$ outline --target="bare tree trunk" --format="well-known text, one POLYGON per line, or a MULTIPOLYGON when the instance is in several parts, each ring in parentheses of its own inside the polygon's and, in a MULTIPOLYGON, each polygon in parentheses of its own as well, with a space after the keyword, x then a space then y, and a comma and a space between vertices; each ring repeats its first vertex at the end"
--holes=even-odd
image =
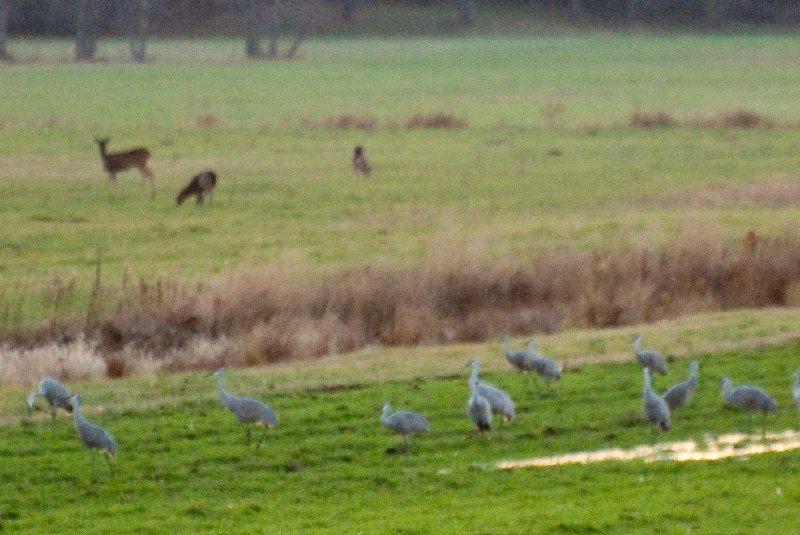
POLYGON ((279 10, 279 4, 278 0, 272 0, 269 11, 269 43, 267 55, 268 58, 276 58, 278 54, 280 17, 279 10))
POLYGON ((135 61, 140 62, 144 62, 146 58, 146 45, 149 34, 149 22, 150 0, 131 0, 133 4, 131 11, 131 33, 130 52, 135 61))
POLYGON ((571 19, 575 20, 580 19, 583 13, 581 2, 580 0, 570 0, 569 9, 571 19))
POLYGON ((624 22, 626 26, 630 26, 634 24, 638 17, 638 0, 626 0, 624 4, 624 22))
POLYGON ((347 21, 352 21, 355 10, 355 0, 343 0, 342 11, 342 18, 347 21))
POLYGON ((8 32, 8 25, 10 9, 10 0, 0 0, 0 61, 9 61, 11 58, 7 50, 8 32))
POLYGON ((93 0, 77 0, 76 32, 75 39, 75 61, 87 61, 93 59, 96 51, 95 22, 95 5, 93 0))
POLYGON ((286 58, 294 58, 298 49, 310 30, 313 24, 313 18, 310 14, 308 18, 304 23, 298 34, 289 48, 286 53, 286 58))
POLYGON ((243 12, 245 19, 244 23, 246 36, 245 41, 245 53, 248 58, 256 58, 264 56, 260 44, 262 29, 259 6, 262 3, 258 0, 246 0, 246 5, 243 12))
POLYGON ((458 7, 459 11, 459 23, 465 26, 472 26, 474 23, 472 0, 457 0, 458 7))

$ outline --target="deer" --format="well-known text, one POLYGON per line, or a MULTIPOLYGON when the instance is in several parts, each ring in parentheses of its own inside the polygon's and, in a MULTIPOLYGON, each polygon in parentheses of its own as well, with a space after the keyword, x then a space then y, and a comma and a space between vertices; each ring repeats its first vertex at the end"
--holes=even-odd
POLYGON ((352 167, 354 173, 361 173, 365 176, 368 176, 371 170, 365 155, 363 146, 358 145, 353 149, 352 160, 352 167))
POLYGON ((213 192, 216 186, 217 180, 217 176, 215 172, 207 170, 195 175, 184 189, 179 192, 176 198, 176 205, 181 205, 184 200, 193 195, 196 197, 196 205, 203 205, 204 195, 208 194, 210 201, 213 201, 213 192))
POLYGON ((103 164, 104 170, 108 173, 110 181, 115 182, 117 173, 133 168, 138 169, 143 179, 153 182, 153 174, 147 165, 147 161, 151 155, 150 151, 143 147, 135 148, 124 152, 108 153, 106 148, 109 138, 95 139, 98 145, 103 164))

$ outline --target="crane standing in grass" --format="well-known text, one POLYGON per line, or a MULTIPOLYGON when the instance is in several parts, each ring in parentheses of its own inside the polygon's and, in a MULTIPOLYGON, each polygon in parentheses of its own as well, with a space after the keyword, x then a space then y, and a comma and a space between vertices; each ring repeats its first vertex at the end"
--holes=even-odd
POLYGON ((561 379, 561 369, 553 360, 536 352, 536 341, 532 337, 527 350, 518 350, 512 351, 510 348, 510 341, 508 337, 504 337, 503 347, 506 358, 513 366, 527 376, 529 371, 534 371, 548 384, 561 379))
POLYGON ((45 376, 40 382, 38 387, 38 391, 31 392, 27 397, 28 414, 31 415, 35 407, 35 398, 42 397, 49 403, 51 417, 55 419, 57 408, 62 408, 71 414, 74 410, 70 399, 72 395, 68 389, 63 384, 56 380, 45 376))
MULTIPOLYGON (((79 436, 84 446, 90 450, 98 450, 105 458, 111 468, 110 457, 117 453, 117 445, 115 439, 107 430, 83 417, 81 410, 81 397, 75 394, 70 400, 74 412, 73 414, 75 426, 79 436)), ((93 463, 94 465, 94 457, 92 456, 93 463)))
POLYGON ((690 362, 690 375, 688 379, 671 387, 665 392, 663 396, 671 412, 683 406, 693 394, 696 388, 698 380, 698 370, 699 364, 697 360, 690 362))
POLYGON ((741 385, 733 388, 731 380, 727 377, 723 377, 721 381, 722 393, 724 404, 728 406, 735 406, 749 413, 748 427, 752 425, 752 412, 759 411, 763 412, 765 423, 767 413, 777 413, 777 405, 774 399, 768 395, 766 391, 759 387, 750 385, 741 385))
POLYGON ((800 370, 794 371, 795 382, 793 388, 793 398, 798 408, 800 408, 800 370))
POLYGON ((668 370, 667 365, 663 357, 659 352, 640 348, 641 340, 641 336, 637 334, 633 338, 635 356, 642 366, 649 369, 652 374, 658 373, 666 376, 668 370))
POLYGON ((402 451, 407 451, 408 447, 407 436, 417 432, 429 432, 429 421, 425 416, 411 411, 399 411, 391 413, 390 403, 388 401, 383 404, 380 422, 383 426, 403 436, 403 444, 402 451))
POLYGON ((488 399, 482 395, 477 378, 477 373, 472 373, 469 379, 469 383, 471 395, 468 401, 467 409, 467 413, 478 432, 488 431, 491 430, 492 420, 492 411, 490 403, 488 399))
POLYGON ((515 404, 509 395, 504 391, 490 384, 482 382, 478 380, 479 362, 478 358, 472 358, 469 363, 471 370, 469 378, 469 383, 472 388, 473 381, 481 397, 485 398, 491 408, 491 412, 498 415, 509 422, 515 418, 515 404))
MULTIPOLYGON (((223 405, 236 416, 239 421, 244 424, 254 424, 264 426, 264 431, 256 446, 258 448, 268 429, 277 426, 277 417, 275 412, 271 408, 259 401, 254 399, 232 395, 225 391, 223 383, 224 381, 224 369, 220 369, 208 375, 217 377, 218 383, 218 388, 223 405)), ((249 442, 251 435, 249 425, 246 429, 246 434, 249 442)))
POLYGON ((653 391, 651 384, 651 374, 649 369, 645 367, 643 370, 644 381, 643 398, 643 411, 646 419, 663 431, 669 430, 671 426, 670 410, 664 398, 653 391))

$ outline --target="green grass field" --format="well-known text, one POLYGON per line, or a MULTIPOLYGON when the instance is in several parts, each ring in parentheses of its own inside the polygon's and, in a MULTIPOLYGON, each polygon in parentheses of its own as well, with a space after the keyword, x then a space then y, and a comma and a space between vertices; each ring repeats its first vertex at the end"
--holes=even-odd
MULTIPOLYGON (((22 41, 17 55, 42 61, 2 67, 0 94, 0 174, 5 192, 0 201, 0 223, 6 230, 0 240, 0 281, 10 294, 40 295, 52 277, 72 278, 87 292, 92 280, 97 249, 102 248, 105 280, 119 281, 124 270, 134 277, 169 274, 193 280, 240 266, 285 263, 298 273, 313 275, 372 260, 417 261, 432 250, 469 248, 485 256, 513 254, 527 259, 555 247, 591 248, 635 242, 659 244, 689 230, 737 238, 752 227, 765 235, 790 233, 798 214, 795 202, 697 205, 680 200, 700 188, 744 185, 752 190, 795 181, 800 88, 795 61, 796 36, 775 34, 696 36, 596 35, 580 36, 311 40, 298 61, 257 63, 241 60, 238 41, 155 41, 150 64, 59 64, 47 60, 69 50, 69 43, 22 41), (680 127, 653 130, 629 127, 632 112, 663 109, 682 122, 734 109, 752 110, 778 123, 771 129, 680 127), (92 138, 111 136, 111 150, 146 144, 153 152, 156 192, 143 185, 135 171, 121 175, 115 187, 106 182, 92 138), (174 207, 173 197, 191 175, 207 166, 217 170, 221 181, 212 208, 174 207), (470 121, 466 129, 424 130, 403 128, 406 119, 416 113, 445 112, 470 121), (351 175, 348 156, 354 144, 363 142, 375 172, 367 180, 351 175), (378 127, 371 131, 324 128, 325 120, 345 114, 374 118, 378 127)), ((26 304, 25 321, 44 319, 36 298, 26 304)), ((99 55, 113 60, 125 43, 104 42, 99 55)))
MULTIPOLYGON (((12 53, 28 61, 0 68, 0 300, 4 322, 31 323, 53 318, 40 302, 55 278, 73 280, 87 300, 101 250, 103 282, 165 274, 190 281, 225 275, 241 267, 275 264, 299 276, 317 276, 375 260, 398 265, 466 249, 482 259, 514 254, 525 260, 561 248, 591 249, 684 240, 737 240, 750 229, 764 236, 794 236, 798 219, 796 149, 800 141, 800 77, 797 35, 692 35, 597 35, 310 40, 296 62, 244 62, 239 41, 156 41, 150 49, 155 60, 145 65, 120 64, 125 43, 104 42, 99 53, 110 61, 87 65, 62 64, 71 51, 69 42, 15 41, 12 53), (112 150, 147 144, 157 178, 153 190, 130 171, 111 186, 102 172, 93 137, 110 135, 112 150), (209 166, 221 175, 212 206, 174 206, 174 196, 191 175, 209 166), (771 128, 742 129, 701 126, 702 118, 737 109, 751 110, 777 123, 771 128), (405 120, 417 113, 446 112, 470 122, 464 129, 406 129, 405 120), (646 130, 629 126, 634 111, 667 111, 684 126, 646 130), (378 127, 371 131, 325 128, 325 120, 347 114, 373 118, 378 127), (374 172, 368 179, 351 175, 348 155, 356 143, 365 144, 374 172)), ((227 373, 228 390, 264 399, 279 413, 280 423, 257 451, 246 444, 242 427, 220 405, 213 380, 198 372, 69 384, 84 397, 84 414, 113 432, 120 446, 112 474, 100 460, 94 468, 68 417, 24 416, 25 385, 0 387, 0 531, 27 533, 189 532, 274 533, 791 533, 797 530, 796 451, 705 463, 623 462, 505 471, 493 469, 497 461, 652 443, 651 429, 641 421, 641 372, 630 354, 630 330, 568 331, 540 338, 540 349, 568 363, 564 378, 551 395, 538 386, 526 393, 523 380, 504 363, 497 342, 470 346, 365 349, 357 353, 227 373), (482 358, 485 379, 509 390, 518 403, 518 419, 482 438, 473 438, 466 415, 466 362, 475 353, 482 358), (392 453, 399 440, 378 424, 380 406, 388 398, 396 409, 415 409, 431 417, 432 431, 416 439, 409 454, 392 453)), ((718 380, 760 384, 776 396, 780 411, 765 424, 772 431, 796 428, 797 413, 791 398, 791 374, 798 366, 797 310, 777 309, 690 317, 646 327, 645 343, 674 355, 669 377, 655 380, 659 391, 685 377, 689 356, 701 359, 699 391, 662 438, 669 441, 748 430, 747 417, 721 408, 718 380)), ((68 305, 81 312, 85 298, 68 305)))
MULTIPOLYGON (((281 418, 258 450, 247 445, 242 427, 220 405, 213 378, 196 373, 73 385, 83 393, 86 414, 116 435, 120 449, 111 473, 99 458, 94 469, 67 416, 24 418, 24 390, 5 390, 0 396, 7 409, 0 467, 0 526, 7 532, 153 533, 184 532, 359 533, 746 533, 792 532, 798 526, 794 509, 800 497, 796 483, 797 453, 791 452, 712 462, 688 463, 635 461, 501 471, 494 468, 497 461, 651 443, 655 436, 640 419, 641 372, 637 362, 572 366, 550 394, 537 381, 527 393, 522 376, 509 370, 496 346, 481 353, 488 370, 482 378, 509 390, 517 401, 518 417, 509 425, 497 425, 489 436, 474 438, 464 410, 468 394, 464 364, 470 353, 450 354, 442 363, 440 376, 414 372, 420 360, 409 359, 405 379, 351 382, 319 365, 304 366, 305 379, 295 385, 278 382, 282 372, 229 370, 226 388, 266 400, 281 418), (396 408, 412 408, 430 417, 432 432, 416 437, 408 454, 393 453, 400 439, 378 425, 379 406, 388 398, 396 408)), ((778 399, 779 413, 768 418, 765 429, 775 432, 794 427, 798 416, 789 392, 799 347, 794 343, 765 350, 699 354, 702 380, 693 400, 673 416, 673 428, 658 440, 698 439, 749 429, 748 418, 735 411, 722 409, 718 383, 722 375, 730 375, 736 384, 751 382, 767 388, 778 399)), ((656 378, 658 391, 686 376, 687 360, 675 360, 667 378, 656 378)), ((750 430, 760 433, 763 420, 758 416, 750 430)))

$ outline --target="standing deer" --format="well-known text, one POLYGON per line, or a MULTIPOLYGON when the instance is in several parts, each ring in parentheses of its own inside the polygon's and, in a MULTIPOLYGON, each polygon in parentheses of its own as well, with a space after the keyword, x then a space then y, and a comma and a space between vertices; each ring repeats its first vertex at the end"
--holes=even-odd
POLYGON ((213 192, 216 186, 217 180, 217 175, 212 171, 203 171, 193 177, 189 183, 184 189, 180 191, 176 198, 176 204, 179 205, 190 196, 194 195, 196 198, 196 202, 199 206, 203 204, 204 195, 208 194, 210 199, 213 200, 213 192))
POLYGON ((352 167, 354 173, 361 173, 366 176, 368 176, 371 170, 365 155, 363 146, 358 145, 353 149, 352 160, 352 167))
POLYGON ((141 147, 122 152, 108 153, 106 147, 109 140, 107 137, 102 139, 95 139, 100 151, 104 169, 108 173, 110 181, 115 182, 117 173, 133 168, 138 169, 141 174, 143 179, 148 179, 152 184, 153 178, 153 174, 146 164, 151 154, 148 149, 141 147))

